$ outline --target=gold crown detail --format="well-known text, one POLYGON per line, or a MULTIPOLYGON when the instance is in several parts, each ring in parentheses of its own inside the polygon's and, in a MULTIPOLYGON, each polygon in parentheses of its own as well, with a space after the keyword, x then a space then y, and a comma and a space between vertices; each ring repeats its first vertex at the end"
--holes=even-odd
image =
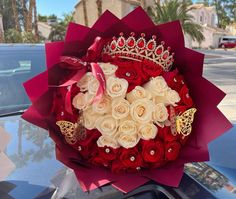
POLYGON ((174 53, 170 52, 171 48, 169 46, 166 50, 164 46, 164 41, 162 41, 158 44, 157 45, 156 37, 154 34, 151 39, 147 41, 145 38, 145 34, 141 32, 141 37, 137 38, 137 39, 134 37, 136 33, 130 33, 130 36, 126 39, 123 34, 121 31, 119 38, 113 37, 111 41, 106 44, 103 49, 103 56, 107 56, 112 58, 116 57, 133 60, 142 62, 143 60, 156 64, 160 66, 165 70, 163 71, 169 71, 174 61, 174 53))

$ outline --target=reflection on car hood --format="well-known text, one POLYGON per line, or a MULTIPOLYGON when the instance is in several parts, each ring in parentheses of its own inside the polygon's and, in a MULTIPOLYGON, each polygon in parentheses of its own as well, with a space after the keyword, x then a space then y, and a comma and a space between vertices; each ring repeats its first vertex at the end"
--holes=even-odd
POLYGON ((189 175, 193 179, 207 189, 211 193, 218 198, 236 198, 236 161, 235 154, 236 132, 236 126, 234 126, 229 132, 223 135, 215 140, 209 144, 210 158, 210 162, 200 163, 191 163, 186 165, 185 169, 185 173, 189 175))
MULTIPOLYGON (((54 149, 54 145, 52 141, 48 136, 47 132, 21 119, 21 116, 0 117, 0 125, 13 137, 5 152, 16 165, 16 169, 7 179, 8 182, 27 182, 34 185, 39 185, 41 189, 32 189, 32 195, 36 196, 46 188, 54 184, 60 184, 60 182, 54 182, 63 167, 61 163, 55 159, 54 149)), ((180 196, 193 199, 206 198, 236 198, 236 159, 234 154, 236 139, 236 125, 230 132, 229 132, 212 142, 209 146, 211 161, 202 163, 190 163, 185 166, 185 174, 178 189, 174 189, 180 196)), ((11 192, 11 196, 19 196, 19 188, 21 194, 22 194, 22 188, 16 187, 11 192)), ((28 196, 22 195, 21 196, 21 198, 27 198, 28 196)), ((89 197, 81 197, 84 198, 91 198, 89 197)))

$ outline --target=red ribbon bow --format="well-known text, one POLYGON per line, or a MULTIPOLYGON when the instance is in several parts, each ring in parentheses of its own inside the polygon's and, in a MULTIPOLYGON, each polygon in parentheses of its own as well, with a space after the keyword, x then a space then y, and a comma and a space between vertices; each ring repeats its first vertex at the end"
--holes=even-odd
POLYGON ((93 102, 95 102, 101 99, 105 90, 106 86, 105 76, 100 66, 95 62, 99 61, 99 59, 101 54, 104 43, 104 42, 101 37, 96 37, 94 43, 88 48, 86 56, 85 56, 81 59, 75 57, 67 56, 61 56, 60 59, 61 67, 68 69, 74 70, 78 71, 68 80, 64 83, 56 87, 68 87, 68 90, 65 99, 65 108, 68 113, 73 114, 71 103, 71 89, 72 85, 80 81, 87 71, 91 70, 94 77, 98 80, 99 84, 99 87, 93 102))

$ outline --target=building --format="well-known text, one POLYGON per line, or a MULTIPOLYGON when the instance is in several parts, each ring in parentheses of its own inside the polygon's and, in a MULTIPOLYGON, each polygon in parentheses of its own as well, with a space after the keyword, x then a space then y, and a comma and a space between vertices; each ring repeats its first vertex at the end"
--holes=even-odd
POLYGON ((187 46, 190 47, 212 48, 217 48, 219 43, 220 38, 225 35, 228 35, 229 33, 223 29, 217 28, 217 16, 215 8, 212 6, 204 6, 204 4, 194 4, 189 7, 193 9, 188 12, 193 16, 193 21, 198 24, 200 24, 203 28, 203 34, 205 38, 205 42, 204 40, 200 45, 198 42, 194 41, 187 35, 185 35, 185 41, 187 46))
POLYGON ((0 43, 3 42, 4 38, 4 34, 3 23, 2 16, 0 13, 0 43))
POLYGON ((232 24, 227 26, 226 28, 227 32, 228 30, 232 36, 236 36, 236 23, 234 23, 232 24))
POLYGON ((44 22, 38 22, 38 28, 40 36, 41 36, 47 40, 51 31, 51 27, 48 23, 44 22))
POLYGON ((121 18, 125 16, 137 7, 141 5, 144 7, 148 7, 153 5, 155 1, 151 0, 147 0, 143 1, 139 0, 100 0, 80 0, 75 6, 74 19, 76 23, 82 24, 91 27, 95 22, 100 14, 107 10, 108 10, 113 13, 113 14, 119 18, 121 18))
POLYGON ((194 4, 189 7, 190 8, 193 10, 190 10, 189 14, 191 14, 194 18, 194 20, 195 22, 204 26, 215 27, 217 27, 217 17, 215 8, 212 6, 204 6, 204 4, 194 4))
MULTIPOLYGON (((144 0, 146 1, 140 0, 81 0, 75 5, 74 18, 75 22, 81 24, 91 27, 95 22, 101 13, 102 13, 106 10, 110 11, 119 18, 123 17, 133 10, 138 6, 142 5, 142 7, 146 8, 154 6, 154 0, 144 0)), ((194 4, 189 7, 192 8, 189 12, 193 17, 193 21, 198 24, 200 24, 203 28, 203 35, 205 36, 205 40, 200 45, 197 41, 193 41, 189 35, 185 35, 185 45, 190 48, 198 47, 205 48, 217 48, 219 43, 220 38, 225 35, 228 35, 229 33, 222 29, 217 28, 217 17, 215 8, 212 6, 204 6, 204 4, 194 4)))

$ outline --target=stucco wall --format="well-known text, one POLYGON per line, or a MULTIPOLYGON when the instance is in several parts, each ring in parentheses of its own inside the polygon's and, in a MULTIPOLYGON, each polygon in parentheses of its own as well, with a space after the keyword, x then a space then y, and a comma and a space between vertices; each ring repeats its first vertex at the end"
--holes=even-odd
POLYGON ((122 1, 120 0, 103 0, 102 3, 103 1, 102 6, 102 10, 104 13, 107 9, 108 10, 113 13, 113 14, 119 18, 122 18, 123 17, 122 8, 122 1))
POLYGON ((217 48, 219 44, 219 40, 222 36, 226 35, 226 33, 220 32, 215 31, 213 28, 205 27, 203 29, 203 33, 205 37, 205 39, 199 46, 199 43, 195 41, 192 41, 192 47, 211 48, 209 47, 217 48))
MULTIPOLYGON (((122 9, 122 1, 120 0, 103 0, 102 3, 102 12, 105 12, 107 9, 119 18, 120 18, 123 16, 122 9)), ((88 26, 91 27, 96 21, 98 17, 98 12, 97 7, 96 0, 86 0, 86 5, 88 20, 88 26)), ((83 6, 82 2, 75 7, 74 18, 75 22, 81 24, 85 25, 84 18, 83 6)))
POLYGON ((51 31, 51 25, 50 27, 47 23, 43 22, 38 22, 38 29, 40 33, 44 38, 48 39, 49 35, 51 31))
MULTIPOLYGON (((135 9, 138 5, 138 3, 128 3, 127 1, 121 0, 102 0, 102 12, 104 12, 107 10, 108 10, 113 13, 113 14, 119 18, 121 18, 125 16, 135 9)), ((97 7, 96 0, 86 0, 86 4, 88 19, 88 26, 91 27, 97 19, 98 17, 98 12, 97 7)), ((79 2, 75 8, 74 17, 75 22, 81 24, 85 25, 84 19, 83 6, 82 2, 79 2)), ((154 1, 152 0, 146 0, 146 7, 154 5, 154 1)))
POLYGON ((196 9, 190 11, 190 14, 194 17, 194 21, 199 24, 205 25, 205 24, 209 26, 215 27, 217 26, 217 22, 216 13, 214 9, 208 9, 204 7, 196 9))

